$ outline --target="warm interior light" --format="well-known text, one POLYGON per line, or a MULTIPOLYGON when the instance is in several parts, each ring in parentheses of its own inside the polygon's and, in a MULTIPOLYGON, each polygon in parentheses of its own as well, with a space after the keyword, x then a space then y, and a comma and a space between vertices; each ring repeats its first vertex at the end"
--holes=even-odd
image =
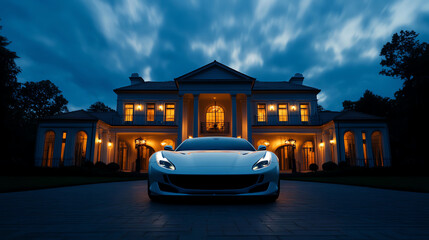
POLYGON ((136 110, 141 111, 143 108, 141 104, 140 104, 136 106, 136 110))

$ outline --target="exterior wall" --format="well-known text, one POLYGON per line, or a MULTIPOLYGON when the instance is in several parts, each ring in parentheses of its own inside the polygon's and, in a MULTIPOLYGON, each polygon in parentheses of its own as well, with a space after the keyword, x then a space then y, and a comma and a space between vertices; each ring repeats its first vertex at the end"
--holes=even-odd
POLYGON ((60 162, 61 153, 62 137, 62 133, 65 132, 67 133, 65 148, 64 153, 64 166, 73 166, 75 162, 74 156, 76 139, 76 134, 80 131, 84 131, 87 135, 86 155, 86 159, 93 160, 94 156, 95 135, 95 131, 97 124, 96 122, 69 122, 63 123, 45 122, 39 124, 37 134, 37 142, 35 152, 35 166, 42 166, 43 153, 44 149, 45 133, 48 131, 54 131, 55 135, 55 139, 53 156, 53 160, 52 167, 58 167, 60 162))
POLYGON ((362 132, 366 133, 366 140, 367 152, 369 167, 374 167, 374 161, 373 157, 372 148, 371 135, 376 131, 380 131, 382 135, 383 161, 383 166, 391 166, 391 160, 389 138, 387 124, 381 122, 377 123, 353 122, 336 122, 336 133, 339 137, 337 142, 338 146, 338 152, 337 152, 339 161, 346 161, 345 156, 344 138, 344 134, 349 131, 353 133, 355 138, 356 155, 357 165, 360 166, 364 166, 364 156, 363 145, 362 132))

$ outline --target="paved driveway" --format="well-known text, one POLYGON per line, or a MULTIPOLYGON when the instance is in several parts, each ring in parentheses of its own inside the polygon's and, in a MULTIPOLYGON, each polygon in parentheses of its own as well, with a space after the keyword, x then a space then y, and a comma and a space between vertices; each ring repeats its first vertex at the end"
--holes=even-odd
POLYGON ((242 204, 236 203, 209 203, 205 202, 189 204, 161 203, 150 202, 146 194, 146 181, 108 183, 13 193, 0 194, 0 239, 139 239, 360 239, 429 239, 429 194, 414 193, 330 184, 288 181, 282 181, 281 196, 277 202, 265 204, 251 203, 242 204))

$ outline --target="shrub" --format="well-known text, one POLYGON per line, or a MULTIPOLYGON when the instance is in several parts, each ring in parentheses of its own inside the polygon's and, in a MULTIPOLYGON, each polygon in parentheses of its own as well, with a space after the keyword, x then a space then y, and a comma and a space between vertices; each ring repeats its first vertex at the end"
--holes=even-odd
POLYGON ((338 167, 341 169, 345 169, 351 166, 345 161, 341 161, 340 163, 339 161, 338 167))
POLYGON ((314 172, 318 172, 317 171, 319 168, 317 164, 313 163, 309 165, 309 169, 314 172))
POLYGON ((322 165, 322 169, 325 171, 333 171, 338 169, 338 165, 335 163, 331 161, 327 162, 322 165))
POLYGON ((100 162, 96 162, 94 166, 95 168, 104 169, 105 169, 107 165, 103 162, 99 161, 100 162))
POLYGON ((113 162, 108 164, 106 165, 108 166, 106 166, 108 170, 114 171, 118 171, 120 168, 119 164, 113 162))
POLYGON ((86 168, 90 168, 94 167, 94 163, 90 161, 86 161, 81 165, 86 168))

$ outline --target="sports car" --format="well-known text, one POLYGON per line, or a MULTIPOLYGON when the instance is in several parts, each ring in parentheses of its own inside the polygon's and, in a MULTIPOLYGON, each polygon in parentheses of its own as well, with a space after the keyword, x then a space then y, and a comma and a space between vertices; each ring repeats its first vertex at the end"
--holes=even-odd
POLYGON ((151 199, 156 200, 165 196, 237 196, 242 197, 247 196, 251 197, 261 196, 268 200, 274 201, 278 198, 280 189, 278 158, 273 152, 267 151, 265 146, 259 146, 257 151, 246 139, 227 137, 202 137, 188 139, 181 143, 175 150, 170 146, 166 146, 163 151, 156 152, 149 158, 148 173, 148 194, 151 199))

